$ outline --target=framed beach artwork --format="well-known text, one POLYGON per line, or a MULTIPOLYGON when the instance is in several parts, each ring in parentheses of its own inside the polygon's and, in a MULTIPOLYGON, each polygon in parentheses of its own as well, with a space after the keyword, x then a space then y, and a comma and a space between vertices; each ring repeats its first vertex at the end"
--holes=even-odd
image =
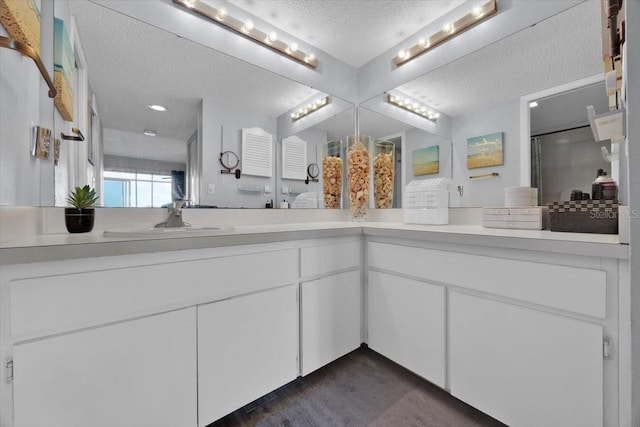
POLYGON ((467 139, 467 168, 470 169, 481 168, 490 166, 503 165, 503 132, 498 132, 496 133, 470 138, 467 139))
POLYGON ((54 104, 65 121, 73 121, 74 115, 73 107, 74 101, 73 85, 75 80, 75 57, 72 45, 64 23, 65 22, 55 17, 54 22, 54 84, 58 93, 54 99, 54 104))
POLYGON ((439 173, 439 146, 432 146, 429 147, 413 150, 412 155, 412 161, 413 175, 417 176, 435 174, 439 173))
POLYGON ((40 54, 40 28, 41 0, 20 0, 14 1, 4 0, 0 2, 0 22, 7 32, 10 37, 14 40, 25 43, 35 50, 38 55, 40 54))

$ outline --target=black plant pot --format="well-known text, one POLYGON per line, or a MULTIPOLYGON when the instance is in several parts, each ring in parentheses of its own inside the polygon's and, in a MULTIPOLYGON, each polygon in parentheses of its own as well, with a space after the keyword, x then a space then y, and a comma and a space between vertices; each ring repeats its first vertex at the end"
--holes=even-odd
POLYGON ((95 212, 95 208, 65 208, 65 221, 66 227, 69 233, 83 233, 92 231, 94 224, 95 212))

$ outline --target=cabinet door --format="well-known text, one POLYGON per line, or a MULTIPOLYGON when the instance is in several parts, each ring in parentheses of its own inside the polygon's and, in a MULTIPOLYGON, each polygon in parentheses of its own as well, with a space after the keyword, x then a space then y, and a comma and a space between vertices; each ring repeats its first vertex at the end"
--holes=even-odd
POLYGON ((301 369, 302 375, 306 375, 359 347, 361 340, 361 294, 360 271, 352 271, 307 282, 302 284, 301 304, 302 350, 302 364, 301 369))
POLYGON ((603 387, 602 326, 473 296, 450 292, 450 374, 451 394, 510 425, 525 426, 549 426, 578 427, 601 426, 603 422, 603 387))
POLYGON ((256 293, 206 305, 198 306, 198 380, 199 426, 205 426, 252 401, 295 379, 298 372, 297 362, 298 346, 298 318, 297 285, 288 286, 256 293))
POLYGON ((368 271, 368 345, 374 350, 441 387, 445 386, 445 291, 443 287, 429 284, 374 271, 368 271))
POLYGON ((15 427, 59 427, 196 426, 196 328, 195 307, 159 315, 14 346, 14 401, 15 427))

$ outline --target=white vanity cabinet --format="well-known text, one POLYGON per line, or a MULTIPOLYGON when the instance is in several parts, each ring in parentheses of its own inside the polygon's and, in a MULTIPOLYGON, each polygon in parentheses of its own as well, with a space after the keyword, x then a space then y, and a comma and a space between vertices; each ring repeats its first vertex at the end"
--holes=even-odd
POLYGON ((359 239, 335 244, 321 245, 301 248, 301 304, 300 308, 301 340, 301 375, 306 375, 359 347, 361 343, 362 295, 361 264, 361 241, 359 239))
POLYGON ((525 426, 549 426, 580 427, 603 426, 603 366, 602 345, 603 329, 601 325, 456 292, 450 292, 450 350, 451 394, 510 425, 525 426))
POLYGON ((367 289, 368 311, 368 342, 369 347, 444 389, 445 383, 445 291, 444 287, 374 271, 369 271, 367 289))
POLYGON ((59 427, 196 426, 196 336, 195 307, 176 311, 15 345, 13 349, 14 373, 14 427, 54 426, 59 427))
POLYGON ((256 245, 141 254, 3 266, 0 284, 0 353, 10 380, 0 382, 0 425, 10 427, 76 426, 80 427, 177 426, 193 427, 205 425, 298 377, 299 323, 298 285, 299 281, 299 248, 292 241, 279 244, 256 245))
POLYGON ((615 358, 607 359, 602 350, 607 341, 617 336, 617 260, 483 248, 483 255, 477 255, 478 248, 461 245, 437 245, 399 240, 369 238, 367 245, 368 344, 373 349, 444 388, 463 401, 510 425, 527 426, 597 426, 618 424, 618 363, 615 358))
POLYGON ((205 426, 252 401, 295 379, 298 375, 298 308, 297 285, 290 285, 198 306, 198 400, 199 426, 205 426))

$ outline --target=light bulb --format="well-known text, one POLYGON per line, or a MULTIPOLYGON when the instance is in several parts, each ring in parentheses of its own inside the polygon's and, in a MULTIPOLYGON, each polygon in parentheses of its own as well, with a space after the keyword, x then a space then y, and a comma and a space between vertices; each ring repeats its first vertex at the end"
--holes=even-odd
POLYGON ((440 117, 440 114, 437 112, 434 113, 434 118, 436 118, 436 119, 440 117))
POLYGON ((248 19, 244 22, 244 24, 242 28, 244 32, 249 32, 254 28, 254 24, 252 20, 248 19))
POLYGON ((220 7, 222 8, 218 9, 217 16, 216 14, 217 19, 221 21, 225 19, 228 14, 228 12, 226 8, 224 7, 220 7))
POLYGON ((271 31, 268 35, 266 39, 267 43, 271 43, 276 41, 278 39, 278 35, 275 31, 271 31))
POLYGON ((477 6, 473 8, 472 13, 474 17, 478 18, 482 16, 482 11, 480 6, 477 6))
POLYGON ((454 28, 453 24, 448 24, 450 23, 443 25, 443 31, 447 33, 451 34, 454 32, 454 28))
POLYGON ((306 62, 311 62, 315 60, 315 55, 311 53, 307 55, 305 59, 306 62))
POLYGON ((293 53, 295 53, 298 49, 298 44, 295 42, 294 42, 289 45, 289 51, 293 53))
POLYGON ((185 0, 184 4, 189 8, 193 8, 195 5, 195 0, 185 0))
POLYGON ((400 50, 397 55, 399 59, 408 59, 410 56, 410 54, 408 50, 403 50, 405 49, 401 50, 400 50))

